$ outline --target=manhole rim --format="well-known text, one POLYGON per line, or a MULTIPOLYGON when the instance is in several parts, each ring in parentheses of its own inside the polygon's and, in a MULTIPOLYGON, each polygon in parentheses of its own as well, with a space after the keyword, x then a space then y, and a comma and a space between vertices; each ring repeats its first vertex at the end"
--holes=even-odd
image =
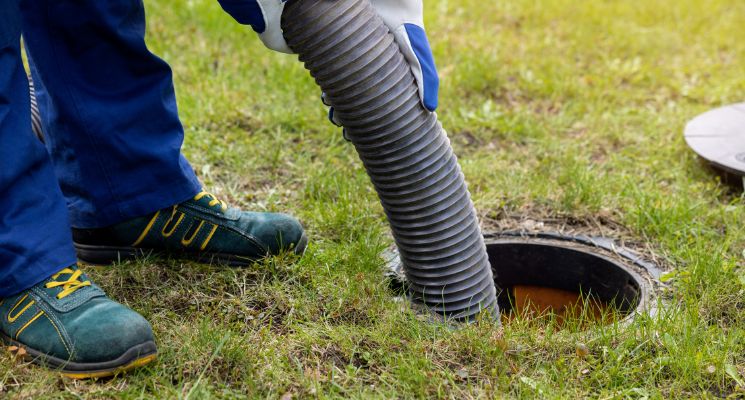
POLYGON ((638 299, 638 303, 621 318, 616 321, 619 323, 624 323, 628 322, 645 311, 651 311, 650 307, 651 303, 651 293, 653 289, 653 285, 645 279, 642 274, 630 265, 630 260, 618 255, 619 259, 615 259, 611 257, 601 248, 569 240, 548 239, 532 237, 516 238, 518 237, 503 237, 499 238, 485 238, 485 245, 487 246, 494 244, 534 244, 550 246, 581 253, 601 259, 613 265, 629 275, 634 280, 640 291, 640 295, 638 299))
MULTIPOLYGON (((658 313, 657 297, 657 290, 662 284, 659 278, 662 271, 655 263, 645 258, 637 252, 617 243, 614 239, 601 236, 569 235, 554 231, 535 232, 515 231, 500 231, 483 233, 485 245, 504 243, 533 243, 547 245, 580 252, 599 258, 616 266, 629 275, 639 287, 641 293, 637 305, 621 318, 613 323, 626 325, 631 323, 636 317, 645 314, 652 317, 658 313)), ((399 284, 405 286, 407 282, 397 248, 393 245, 382 253, 386 266, 385 275, 394 280, 399 284)), ((410 296, 405 296, 417 312, 424 309, 413 302, 410 296)))

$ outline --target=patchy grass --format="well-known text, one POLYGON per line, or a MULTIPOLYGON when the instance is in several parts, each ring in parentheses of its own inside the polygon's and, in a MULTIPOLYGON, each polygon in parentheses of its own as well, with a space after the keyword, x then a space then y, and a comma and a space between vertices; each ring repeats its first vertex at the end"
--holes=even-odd
POLYGON ((745 211, 743 196, 720 184, 686 147, 681 134, 686 120, 710 108, 742 100, 745 89, 745 3, 736 0, 516 1, 436 0, 426 2, 427 23, 443 83, 439 115, 450 134, 481 215, 487 221, 518 215, 535 218, 612 221, 673 266, 666 306, 658 316, 639 318, 629 326, 612 325, 557 331, 541 324, 512 323, 499 330, 486 321, 454 330, 428 323, 396 302, 381 277, 380 251, 391 244, 384 214, 351 145, 326 121, 318 90, 295 58, 266 51, 250 29, 237 25, 212 0, 149 0, 149 46, 173 66, 181 113, 187 134, 184 150, 207 187, 241 208, 290 212, 303 220, 313 241, 303 259, 277 258, 241 270, 153 259, 87 270, 110 295, 144 314, 154 325, 161 353, 158 363, 120 378, 99 382, 71 381, 37 367, 12 363, 9 355, 0 365, 0 395, 19 398, 102 398, 379 397, 656 398, 745 396, 745 211))

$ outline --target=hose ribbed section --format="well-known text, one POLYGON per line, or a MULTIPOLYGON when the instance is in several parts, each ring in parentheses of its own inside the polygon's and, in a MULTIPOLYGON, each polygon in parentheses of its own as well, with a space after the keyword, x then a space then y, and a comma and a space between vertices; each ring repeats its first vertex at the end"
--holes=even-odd
POLYGON ((288 2, 283 13, 282 26, 287 43, 300 57, 335 109, 336 115, 345 128, 348 139, 353 143, 375 187, 390 223, 414 299, 441 315, 461 320, 470 320, 483 309, 489 309, 494 317, 498 316, 494 280, 474 207, 463 176, 447 136, 434 113, 427 112, 421 105, 414 76, 388 29, 367 0, 296 0, 288 2))

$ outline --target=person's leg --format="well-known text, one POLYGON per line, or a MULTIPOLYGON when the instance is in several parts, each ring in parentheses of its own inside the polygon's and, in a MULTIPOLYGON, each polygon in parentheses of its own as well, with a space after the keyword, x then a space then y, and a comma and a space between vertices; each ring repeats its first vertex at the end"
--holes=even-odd
POLYGON ((46 279, 64 267, 74 264, 76 260, 65 201, 59 188, 48 154, 31 131, 28 83, 22 63, 20 48, 20 22, 17 17, 16 0, 0 0, 0 298, 18 293, 46 279))
POLYGON ((22 350, 35 361, 60 370, 72 377, 93 377, 110 375, 151 362, 157 354, 151 328, 147 321, 137 313, 111 300, 77 268, 67 209, 47 152, 32 132, 31 126, 28 81, 22 63, 20 45, 20 20, 16 0, 0 0, 0 194, 0 309, 0 342, 22 350))
POLYGON ((305 249, 307 239, 299 222, 286 214, 251 213, 229 208, 209 194, 203 193, 191 168, 180 152, 183 130, 178 118, 170 68, 166 63, 149 52, 144 42, 145 26, 144 8, 141 0, 24 0, 22 8, 25 38, 29 51, 45 135, 72 218, 74 242, 81 261, 104 264, 142 254, 162 253, 209 262, 220 261, 241 265, 290 248, 299 253, 305 249))
POLYGON ((145 31, 144 7, 141 0, 24 0, 21 4, 25 42, 32 62, 32 70, 47 143, 55 166, 55 170, 69 207, 73 227, 82 228, 102 227, 151 213, 193 197, 201 188, 192 169, 180 151, 183 139, 183 129, 178 116, 170 66, 147 49, 144 39, 145 31))

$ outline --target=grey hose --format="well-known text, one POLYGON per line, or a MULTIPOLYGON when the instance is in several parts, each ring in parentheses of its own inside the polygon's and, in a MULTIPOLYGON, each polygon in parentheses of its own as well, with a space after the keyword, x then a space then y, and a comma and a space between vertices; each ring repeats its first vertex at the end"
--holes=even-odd
POLYGON ((489 309, 493 317, 498 317, 494 280, 476 214, 461 171, 446 134, 434 113, 427 112, 421 105, 413 75, 388 29, 367 0, 291 0, 285 7, 281 25, 289 47, 295 51, 336 110, 336 115, 345 128, 347 136, 354 145, 376 189, 391 226, 394 238, 399 250, 414 299, 441 315, 460 320, 470 320, 483 309, 489 309))

